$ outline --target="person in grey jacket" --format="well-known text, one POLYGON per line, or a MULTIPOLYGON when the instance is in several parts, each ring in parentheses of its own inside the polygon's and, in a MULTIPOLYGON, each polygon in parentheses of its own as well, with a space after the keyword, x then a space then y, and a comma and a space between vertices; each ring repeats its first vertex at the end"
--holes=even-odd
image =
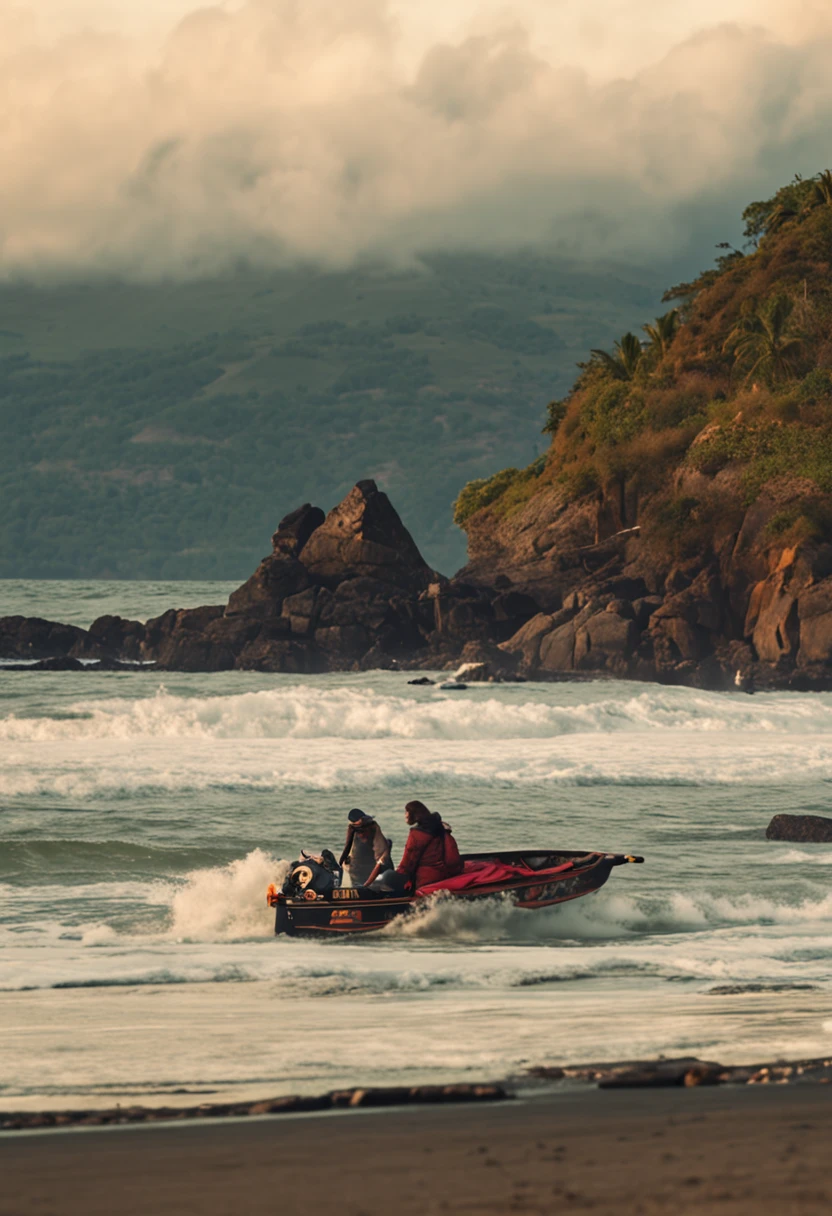
POLYGON ((345 846, 340 859, 341 867, 345 864, 349 867, 350 882, 352 886, 368 886, 381 874, 393 868, 391 855, 392 841, 386 837, 373 817, 356 808, 351 810, 348 815, 348 826, 345 846))

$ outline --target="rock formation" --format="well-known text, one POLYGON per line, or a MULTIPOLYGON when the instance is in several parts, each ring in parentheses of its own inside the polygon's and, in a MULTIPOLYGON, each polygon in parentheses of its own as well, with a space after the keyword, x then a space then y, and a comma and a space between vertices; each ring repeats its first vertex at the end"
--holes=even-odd
POLYGON ((704 554, 675 565, 645 543, 637 526, 596 540, 609 513, 599 493, 565 505, 553 489, 535 497, 525 510, 495 526, 471 529, 470 564, 452 580, 430 570, 386 495, 371 481, 361 481, 328 515, 307 503, 282 520, 272 540, 272 551, 225 605, 168 611, 145 624, 113 616, 100 617, 86 630, 33 618, 0 618, 0 657, 22 660, 66 660, 63 670, 78 669, 70 660, 153 662, 161 669, 188 671, 249 670, 306 673, 379 667, 449 668, 462 662, 480 664, 490 679, 627 677, 716 688, 832 688, 832 545, 815 542, 784 548, 766 527, 775 508, 782 508, 783 494, 761 499, 704 554))
POLYGON ((306 673, 379 667, 449 668, 462 662, 480 664, 490 679, 627 677, 716 688, 832 688, 832 545, 815 542, 784 548, 766 527, 774 509, 782 509, 783 493, 762 498, 704 554, 674 565, 645 543, 637 525, 597 541, 609 511, 597 492, 565 506, 553 489, 537 496, 524 510, 496 526, 471 529, 470 564, 452 580, 431 571, 386 495, 371 481, 361 481, 328 515, 307 503, 282 520, 272 540, 272 551, 225 605, 168 611, 145 624, 113 616, 100 617, 86 630, 33 618, 11 617, 0 620, 0 657, 22 660, 66 660, 63 670, 77 669, 74 659, 155 663, 158 668, 185 671, 249 670, 306 673))
POLYGON ((473 639, 476 651, 466 657, 476 662, 487 658, 496 674, 515 665, 493 645, 512 635, 538 608, 529 596, 454 583, 430 569, 386 495, 370 480, 360 482, 328 515, 307 503, 283 519, 272 539, 272 551, 247 581, 230 596, 228 604, 169 611, 144 624, 114 616, 101 617, 87 630, 19 616, 0 620, 0 657, 29 660, 62 660, 67 670, 79 670, 77 660, 151 662, 161 669, 185 671, 249 670, 304 673, 397 666, 444 666, 455 660, 473 639))
POLYGON ((766 829, 766 839, 806 843, 832 843, 832 818, 810 815, 776 814, 766 829))

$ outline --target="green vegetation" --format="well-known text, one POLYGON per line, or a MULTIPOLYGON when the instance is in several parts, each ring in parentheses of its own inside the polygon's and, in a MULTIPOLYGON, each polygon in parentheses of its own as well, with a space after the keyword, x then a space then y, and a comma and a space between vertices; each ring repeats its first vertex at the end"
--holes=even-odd
MULTIPOLYGON (((214 282, 149 287, 103 282, 93 286, 0 287, 0 419, 5 457, 0 468, 0 577, 246 577, 269 547, 269 538, 281 515, 308 499, 328 509, 361 477, 373 477, 389 492, 430 563, 449 573, 464 562, 464 536, 452 525, 450 506, 465 480, 482 480, 499 463, 524 467, 542 448, 539 417, 552 391, 566 393, 576 359, 600 333, 609 341, 658 298, 658 285, 540 257, 489 258, 473 256, 435 257, 408 271, 368 268, 340 274, 301 270, 239 275, 214 282)), ((514 495, 529 489, 520 473, 514 495)))
MULTIPOLYGON (((630 330, 608 350, 595 347, 568 395, 550 403, 544 431, 552 437, 546 467, 536 485, 558 486, 566 501, 601 491, 617 503, 638 502, 643 533, 683 554, 701 550, 719 519, 732 518, 777 479, 801 480, 801 505, 775 515, 768 534, 793 538, 832 534, 832 514, 823 500, 832 487, 832 170, 808 180, 797 178, 770 199, 751 204, 743 214, 748 247, 744 252, 723 243, 715 267, 665 293, 665 300, 680 302, 670 312, 643 326, 644 343, 630 330), (733 471, 720 490, 704 488, 693 496, 682 488, 685 472, 715 475, 723 470, 733 471)), ((510 496, 518 474, 509 470, 464 490, 457 502, 457 517, 464 522, 485 505, 496 518, 507 515, 518 505, 510 496)))
POLYGON ((500 471, 488 479, 478 479, 468 483, 462 490, 454 503, 453 514, 454 522, 461 528, 476 511, 492 504, 497 504, 496 512, 498 516, 506 514, 527 501, 534 493, 536 481, 545 469, 546 458, 544 453, 523 470, 511 467, 500 471))
POLYGON ((793 323, 795 301, 784 293, 778 293, 763 301, 745 300, 737 322, 725 341, 723 349, 733 354, 735 371, 745 371, 745 381, 749 382, 757 377, 769 385, 785 382, 793 376, 799 367, 804 350, 804 341, 799 330, 793 323))

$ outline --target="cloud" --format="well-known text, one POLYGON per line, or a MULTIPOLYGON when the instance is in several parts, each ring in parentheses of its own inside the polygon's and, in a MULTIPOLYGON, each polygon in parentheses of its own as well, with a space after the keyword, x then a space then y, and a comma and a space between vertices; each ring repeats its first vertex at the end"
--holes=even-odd
POLYGON ((428 248, 506 249, 537 244, 579 255, 666 256, 688 239, 694 217, 772 189, 795 170, 812 172, 830 163, 832 21, 811 1, 775 33, 747 24, 721 24, 687 35, 656 61, 602 80, 542 49, 530 23, 479 21, 473 34, 429 44, 408 59, 400 17, 382 0, 248 0, 235 10, 210 6, 188 14, 159 46, 130 36, 81 31, 44 42, 23 10, 1 6, 9 34, 0 52, 0 160, 0 264, 5 277, 115 273, 141 279, 212 274, 246 259, 260 265, 311 259, 339 267, 365 256, 407 259, 428 248))

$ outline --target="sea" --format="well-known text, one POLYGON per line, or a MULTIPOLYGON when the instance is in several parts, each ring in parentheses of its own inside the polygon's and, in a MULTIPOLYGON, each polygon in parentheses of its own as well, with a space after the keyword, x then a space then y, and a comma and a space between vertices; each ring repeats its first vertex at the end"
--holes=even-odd
MULTIPOLYGON (((536 1066, 687 1054, 734 1064, 832 1053, 832 846, 767 842, 765 826, 777 811, 832 814, 832 694, 709 692, 619 681, 472 685, 463 693, 410 685, 405 673, 297 675, 7 671, 0 672, 0 1110, 84 1108, 123 1104, 180 1105, 322 1091, 343 1086, 526 1078, 536 1066), (379 934, 339 941, 275 938, 265 890, 303 850, 341 849, 350 807, 375 814, 399 852, 405 840, 404 803, 418 797, 450 822, 463 852, 523 846, 634 852, 646 862, 615 869, 604 890, 560 907, 531 912, 499 899, 468 904, 440 898, 379 934)), ((0 615, 24 613, 85 625, 104 611, 144 619, 169 608, 225 602, 233 583, 0 582, 0 615)))

